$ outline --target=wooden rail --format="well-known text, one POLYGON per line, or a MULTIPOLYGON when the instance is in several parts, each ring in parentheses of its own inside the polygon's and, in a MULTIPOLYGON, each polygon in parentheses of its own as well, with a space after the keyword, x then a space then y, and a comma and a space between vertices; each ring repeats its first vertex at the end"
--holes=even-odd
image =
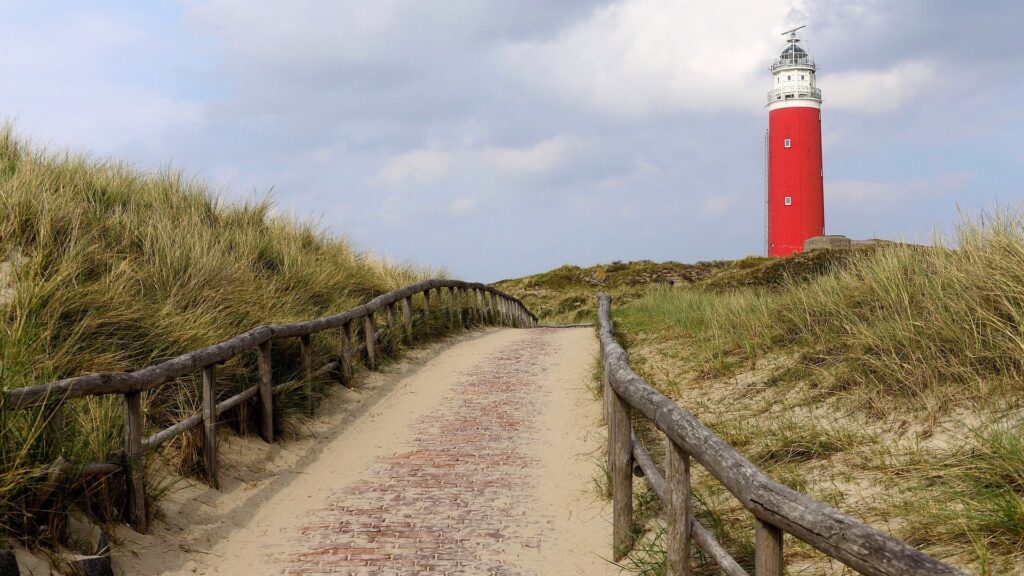
POLYGON ((522 327, 535 327, 539 320, 519 299, 484 284, 435 279, 424 281, 381 295, 362 305, 339 314, 297 323, 260 326, 228 340, 135 371, 87 374, 46 384, 10 390, 4 394, 2 409, 23 409, 41 405, 49 412, 50 427, 59 427, 64 403, 71 399, 120 393, 125 399, 125 446, 111 455, 110 461, 85 465, 84 474, 109 474, 124 470, 129 493, 128 514, 132 526, 139 532, 147 531, 146 493, 143 478, 144 453, 201 424, 204 467, 211 485, 218 487, 216 425, 218 415, 252 398, 258 398, 260 434, 268 442, 273 442, 273 395, 295 382, 274 384, 271 360, 271 342, 285 338, 299 338, 303 382, 332 370, 340 370, 344 378, 351 378, 354 362, 363 357, 371 370, 378 361, 378 343, 387 332, 400 330, 409 343, 413 336, 413 296, 421 296, 424 318, 429 319, 432 306, 447 305, 449 326, 454 326, 456 317, 466 313, 470 322, 522 327), (202 406, 200 412, 152 435, 143 438, 142 394, 172 380, 198 372, 202 375, 202 406), (216 366, 254 348, 257 352, 258 384, 222 401, 217 401, 216 366), (341 330, 343 347, 340 359, 314 371, 311 358, 311 337, 321 331, 341 330), (386 326, 378 330, 378 312, 386 314, 386 326), (355 346, 361 324, 364 342, 355 346), (399 327, 395 308, 401 306, 401 323, 399 327), (442 298, 442 290, 448 290, 447 298, 442 298), (437 297, 432 305, 431 290, 437 297))
POLYGON ((614 338, 610 296, 598 293, 599 336, 604 378, 605 407, 609 431, 608 461, 613 500, 613 550, 618 560, 633 546, 632 507, 634 464, 647 478, 665 508, 667 526, 668 576, 679 576, 691 574, 689 547, 694 540, 728 576, 747 574, 703 526, 695 520, 691 509, 690 480, 690 460, 696 461, 728 489, 755 518, 755 576, 782 576, 784 563, 783 536, 786 532, 863 574, 871 576, 940 576, 965 574, 849 516, 772 480, 731 446, 701 424, 696 417, 653 388, 629 367, 627 354, 614 338), (660 473, 632 431, 633 417, 644 417, 667 437, 665 474, 660 473))

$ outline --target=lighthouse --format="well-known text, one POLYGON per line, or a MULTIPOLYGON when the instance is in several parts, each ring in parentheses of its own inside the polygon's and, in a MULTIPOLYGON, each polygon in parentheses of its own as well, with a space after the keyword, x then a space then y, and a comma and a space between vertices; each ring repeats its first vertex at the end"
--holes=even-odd
POLYGON ((821 92, 816 86, 814 61, 800 43, 798 32, 803 26, 783 33, 787 38, 787 45, 771 67, 773 85, 768 94, 769 127, 767 137, 767 251, 769 256, 786 256, 803 251, 805 241, 810 238, 824 235, 824 209, 821 122, 821 92))

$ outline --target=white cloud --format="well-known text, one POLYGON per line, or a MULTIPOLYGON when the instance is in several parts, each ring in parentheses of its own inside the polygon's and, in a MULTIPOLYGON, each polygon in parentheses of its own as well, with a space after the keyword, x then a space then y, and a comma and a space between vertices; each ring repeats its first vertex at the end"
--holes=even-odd
POLYGON ((918 200, 964 189, 973 180, 973 174, 969 172, 939 173, 931 178, 894 181, 856 180, 827 180, 824 184, 827 205, 834 203, 836 207, 844 210, 853 209, 869 212, 876 211, 881 207, 893 205, 911 200, 918 200))
POLYGON ((595 12, 582 23, 549 42, 520 44, 508 50, 509 64, 530 84, 537 84, 571 102, 580 102, 617 117, 642 117, 663 112, 734 109, 760 111, 768 84, 767 66, 779 49, 779 39, 771 33, 771 26, 779 29, 802 10, 803 0, 770 0, 754 2, 743 0, 722 0, 702 3, 673 0, 625 0, 595 12), (543 75, 537 75, 539 66, 544 68, 543 75))
POLYGON ((724 195, 718 195, 707 198, 702 205, 702 214, 709 216, 720 216, 727 213, 731 210, 735 200, 734 196, 724 195))
POLYGON ((478 201, 476 197, 471 196, 467 196, 456 199, 448 207, 448 213, 454 216, 461 216, 470 213, 476 208, 478 201))
POLYGON ((560 165, 564 160, 569 150, 576 145, 575 141, 564 137, 556 137, 525 148, 490 147, 484 150, 483 155, 485 161, 494 168, 502 172, 519 175, 533 175, 546 173, 560 165))
POLYGON ((825 182, 825 189, 827 201, 836 201, 842 203, 874 202, 885 199, 893 195, 896 191, 893 185, 885 182, 862 180, 836 180, 825 182))
POLYGON ((451 164, 451 156, 445 152, 427 149, 422 149, 405 153, 392 157, 374 179, 374 184, 386 186, 399 186, 410 183, 427 184, 445 176, 449 171, 451 164))
POLYGON ((936 85, 938 77, 935 64, 925 61, 909 61, 899 63, 885 70, 865 70, 822 75, 818 83, 822 90, 826 105, 829 109, 874 114, 895 111, 907 104, 915 97, 936 85))

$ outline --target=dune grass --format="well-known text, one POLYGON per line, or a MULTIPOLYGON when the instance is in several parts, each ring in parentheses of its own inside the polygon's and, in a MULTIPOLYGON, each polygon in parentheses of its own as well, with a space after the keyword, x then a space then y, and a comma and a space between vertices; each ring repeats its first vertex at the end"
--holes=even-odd
MULTIPOLYGON (((689 409, 778 480, 848 512, 946 560, 982 574, 1024 572, 1024 419, 1021 409, 1024 369, 1024 217, 1005 211, 962 223, 950 245, 931 248, 897 245, 877 249, 828 274, 775 289, 747 288, 721 292, 690 288, 658 288, 612 312, 638 372, 689 409)), ((749 517, 710 478, 698 474, 694 489, 735 553, 745 558, 752 538, 749 517)), ((797 542, 788 548, 794 574, 842 573, 842 568, 797 542)), ((639 573, 658 574, 658 563, 647 562, 639 573)), ((641 558, 660 558, 647 547, 641 558)))
MULTIPOLYGON (((0 132, 0 277, 0 390, 22 387, 89 372, 132 370, 219 341, 261 324, 303 320, 343 311, 382 293, 440 273, 420 266, 382 262, 312 225, 275 215, 269 199, 233 204, 220 199, 202 183, 172 171, 146 174, 120 162, 95 160, 81 155, 37 151, 6 126, 0 132)), ((121 502, 91 497, 88 487, 60 492, 38 501, 51 463, 59 458, 76 463, 103 461, 123 443, 121 397, 97 397, 68 403, 64 429, 56 438, 46 431, 49 414, 43 410, 13 411, 0 408, 0 533, 32 540, 60 540, 60 514, 37 514, 40 507, 62 512, 78 506, 109 522, 120 517, 121 502)), ((145 396, 146 422, 150 431, 196 413, 201 400, 193 380, 181 379, 145 396)), ((317 403, 322 389, 301 387, 278 396, 278 426, 285 429, 317 403)), ((254 358, 245 355, 218 368, 218 392, 226 397, 252 384, 254 358)), ((184 435, 163 451, 179 472, 198 473, 198 436, 184 435)), ((275 344, 275 378, 286 378, 297 372, 295 344, 275 344)), ((325 334, 314 339, 314 354, 323 356, 341 348, 336 335, 325 334)), ((250 423, 244 409, 232 418, 235 428, 245 432, 250 423)), ((154 496, 161 478, 151 477, 154 496)))

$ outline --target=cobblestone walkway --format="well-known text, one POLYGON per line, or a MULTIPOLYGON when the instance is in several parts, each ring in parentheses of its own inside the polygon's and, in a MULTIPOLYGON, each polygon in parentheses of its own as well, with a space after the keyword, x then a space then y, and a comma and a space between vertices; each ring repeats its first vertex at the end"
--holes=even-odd
POLYGON ((538 471, 528 445, 536 441, 537 415, 551 391, 543 385, 545 362, 560 351, 553 330, 530 330, 529 335, 482 359, 471 369, 455 376, 458 382, 436 408, 414 422, 408 448, 380 459, 361 481, 345 489, 327 508, 310 517, 302 531, 307 547, 292 554, 287 574, 388 574, 513 575, 534 573, 522 567, 518 560, 540 546, 551 530, 550 512, 541 510, 531 491, 538 471))

